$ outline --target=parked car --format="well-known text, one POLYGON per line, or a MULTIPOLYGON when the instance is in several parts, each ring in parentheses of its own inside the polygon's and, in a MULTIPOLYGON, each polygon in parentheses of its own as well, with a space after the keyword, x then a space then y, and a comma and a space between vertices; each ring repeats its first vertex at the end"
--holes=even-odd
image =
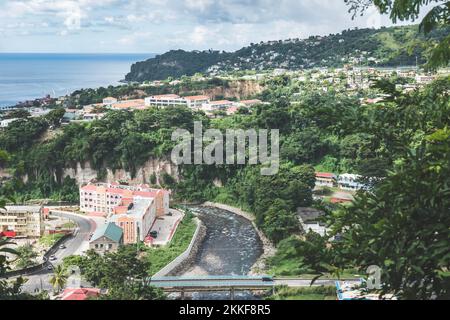
POLYGON ((62 243, 59 247, 59 249, 66 249, 66 246, 63 244, 62 243))
POLYGON ((57 260, 57 259, 55 255, 51 255, 49 259, 51 261, 57 260))
POLYGON ((152 238, 157 238, 158 234, 158 232, 156 231, 152 231, 149 233, 152 238))
POLYGON ((47 270, 53 270, 53 265, 49 264, 47 267, 47 270))

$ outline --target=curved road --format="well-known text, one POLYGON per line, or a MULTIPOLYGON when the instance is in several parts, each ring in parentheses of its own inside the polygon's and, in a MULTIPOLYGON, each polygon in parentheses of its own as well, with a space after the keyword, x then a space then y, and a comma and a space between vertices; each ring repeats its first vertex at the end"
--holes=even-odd
MULTIPOLYGON (((51 210, 53 215, 62 217, 74 221, 78 226, 74 236, 64 241, 65 249, 60 249, 54 254, 57 259, 50 262, 53 265, 57 265, 61 263, 65 257, 70 256, 75 254, 79 254, 83 251, 87 250, 89 243, 89 235, 94 232, 96 227, 96 223, 90 219, 79 215, 66 213, 64 212, 51 210)), ((46 268, 31 274, 22 277, 28 280, 26 282, 22 287, 24 292, 34 293, 40 290, 46 290, 51 292, 52 287, 49 281, 53 273, 52 271, 46 268)))

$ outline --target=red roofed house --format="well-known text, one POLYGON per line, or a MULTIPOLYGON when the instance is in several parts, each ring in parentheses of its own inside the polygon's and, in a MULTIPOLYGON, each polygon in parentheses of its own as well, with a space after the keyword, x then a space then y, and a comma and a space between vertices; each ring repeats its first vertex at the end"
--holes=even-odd
POLYGON ((316 172, 315 177, 316 175, 316 186, 321 186, 332 187, 335 185, 336 181, 336 175, 335 175, 332 173, 330 173, 316 172))
POLYGON ((62 294, 58 295, 57 299, 60 300, 87 300, 87 299, 96 297, 100 296, 100 289, 94 288, 66 288, 62 294))

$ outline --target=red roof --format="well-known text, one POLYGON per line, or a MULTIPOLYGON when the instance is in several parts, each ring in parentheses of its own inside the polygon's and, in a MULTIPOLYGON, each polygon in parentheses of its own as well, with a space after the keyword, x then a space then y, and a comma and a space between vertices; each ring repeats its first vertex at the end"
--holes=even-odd
POLYGON ((12 238, 16 237, 16 232, 14 231, 3 231, 5 232, 0 232, 0 237, 12 238))
POLYGON ((325 178, 333 178, 336 176, 332 173, 326 173, 320 172, 316 172, 316 177, 325 178))
POLYGON ((139 196, 144 197, 153 198, 157 196, 157 192, 141 191, 134 191, 133 194, 135 196, 139 196))
POLYGON ((188 96, 184 98, 187 100, 195 101, 200 100, 209 100, 209 97, 207 96, 200 95, 198 96, 188 96))
POLYGON ((100 289, 94 288, 68 288, 64 290, 64 292, 58 297, 62 300, 85 300, 91 297, 98 297, 100 294, 100 289))
POLYGON ((95 191, 97 190, 97 186, 93 185, 87 185, 81 188, 84 191, 95 191))
POLYGON ((337 204, 339 203, 343 203, 352 202, 352 200, 351 199, 339 198, 333 197, 335 198, 331 198, 330 202, 333 203, 337 204))

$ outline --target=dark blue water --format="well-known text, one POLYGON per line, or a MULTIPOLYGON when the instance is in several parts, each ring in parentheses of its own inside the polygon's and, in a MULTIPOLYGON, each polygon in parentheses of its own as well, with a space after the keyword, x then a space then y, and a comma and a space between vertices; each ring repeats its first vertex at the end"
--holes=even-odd
POLYGON ((145 60, 154 56, 154 54, 28 54, 0 53, 0 107, 16 104, 18 102, 42 97, 48 94, 55 96, 65 95, 75 90, 83 88, 96 88, 101 86, 118 85, 129 71, 131 66, 135 62, 145 60))

